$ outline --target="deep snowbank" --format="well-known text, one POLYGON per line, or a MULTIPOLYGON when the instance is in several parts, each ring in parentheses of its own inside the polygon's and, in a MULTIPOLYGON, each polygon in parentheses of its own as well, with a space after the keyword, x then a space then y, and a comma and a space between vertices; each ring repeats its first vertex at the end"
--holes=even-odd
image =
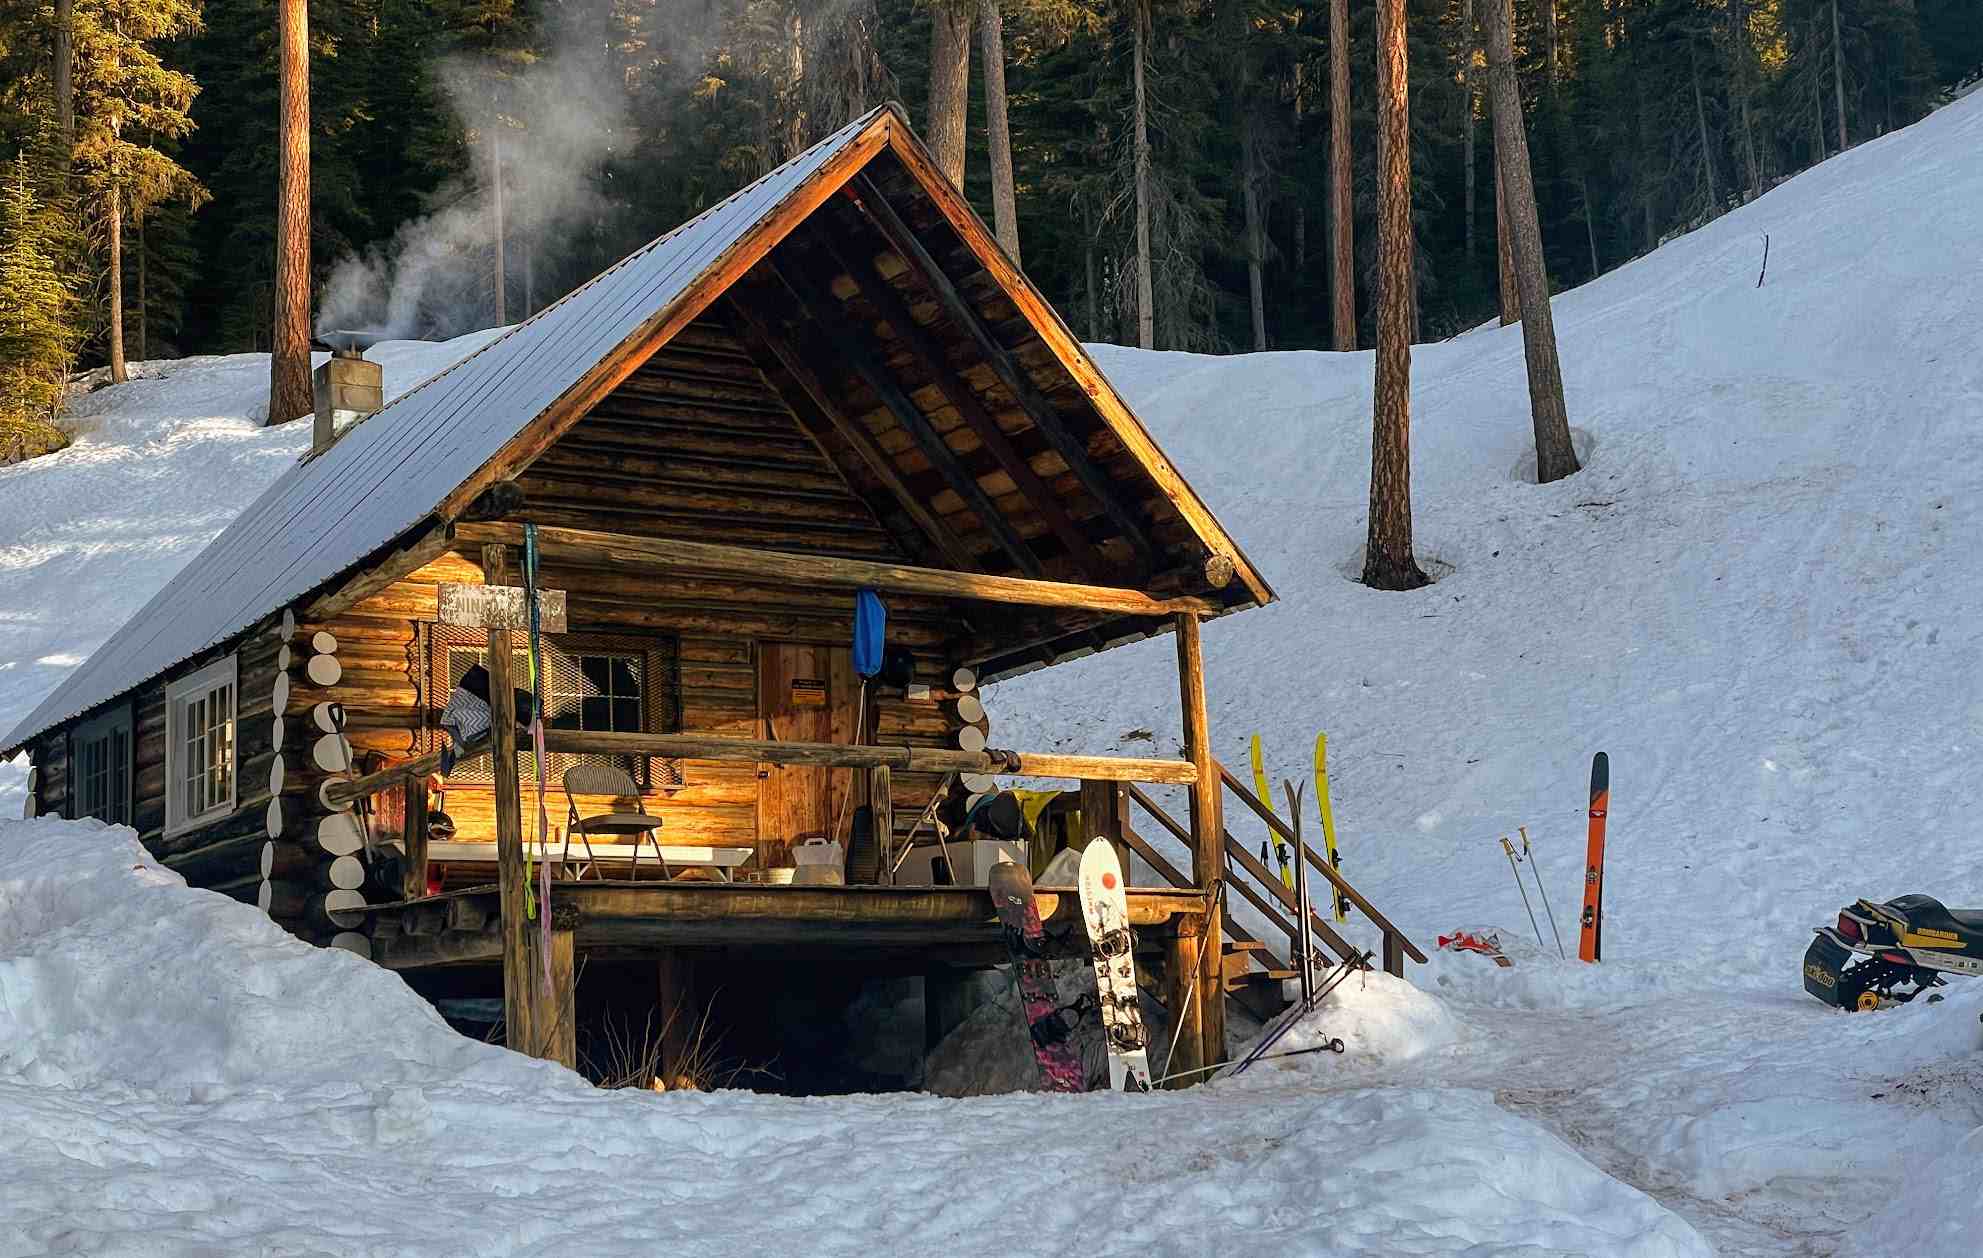
POLYGON ((1171 1254, 1236 1253, 1694 1256, 1709 1252, 1684 1221, 1603 1174, 1554 1137, 1471 1090, 1283 1086, 1244 1094, 1220 1088, 1160 1096, 1004 1097, 962 1102, 903 1096, 804 1101, 751 1096, 596 1092, 561 1070, 457 1037, 393 976, 343 953, 298 944, 249 907, 185 885, 147 860, 129 831, 48 819, 0 823, 0 1157, 0 1256, 62 1251, 193 1255, 219 1252, 476 1255, 519 1253, 940 1253, 999 1235, 1003 1254, 1171 1254))

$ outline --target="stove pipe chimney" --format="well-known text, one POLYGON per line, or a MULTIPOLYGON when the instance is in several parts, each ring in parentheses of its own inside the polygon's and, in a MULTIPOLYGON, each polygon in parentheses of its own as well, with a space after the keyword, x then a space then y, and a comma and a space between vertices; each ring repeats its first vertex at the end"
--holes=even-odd
POLYGON ((344 431, 383 408, 382 366, 363 357, 363 352, 378 339, 361 333, 332 332, 319 339, 332 349, 332 357, 313 372, 315 410, 312 449, 313 456, 332 445, 344 431))

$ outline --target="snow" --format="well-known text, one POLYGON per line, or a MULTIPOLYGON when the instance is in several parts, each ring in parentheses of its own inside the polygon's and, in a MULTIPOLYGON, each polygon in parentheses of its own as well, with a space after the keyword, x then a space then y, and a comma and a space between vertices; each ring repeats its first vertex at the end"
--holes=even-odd
MULTIPOLYGON (((1857 1016, 1831 1012, 1802 993, 1798 965, 1811 928, 1853 898, 1927 891, 1958 907, 1983 906, 1983 866, 1973 853, 1983 692, 1974 663, 1983 640, 1983 288, 1983 92, 1836 159, 1555 303, 1570 409, 1588 467, 1562 483, 1533 485, 1519 330, 1488 328, 1414 351, 1414 494, 1420 555, 1439 583, 1408 595, 1357 586, 1367 484, 1370 357, 1296 352, 1220 359, 1096 347, 1096 357, 1284 600, 1207 627, 1216 750, 1236 766, 1257 729, 1274 775, 1305 776, 1316 729, 1326 729, 1345 872, 1423 946, 1456 927, 1497 932, 1514 965, 1443 953, 1399 983, 1352 979, 1288 1044, 1340 1034, 1349 1051, 1266 1062, 1242 1078, 1167 1097, 778 1098, 594 1094, 559 1072, 455 1039, 389 974, 290 942, 249 912, 152 870, 128 838, 51 822, 0 829, 0 1252, 525 1252, 937 1251, 1024 1209, 1023 1251, 1275 1253, 1972 1253, 1983 1212, 1983 983, 1955 979, 1942 1000, 1857 1016), (1574 948, 1589 755, 1600 749, 1613 768, 1604 964, 1586 967, 1536 943, 1497 839, 1526 823, 1554 912, 1574 948)), ((0 473, 0 725, 22 716, 227 520, 214 480, 255 490, 289 466, 306 435, 253 427, 267 360, 246 356, 148 366, 149 378, 83 400, 91 428, 73 449, 0 473)), ((1002 744, 1086 751, 1176 749, 1174 652, 1157 640, 1005 683, 986 695, 1002 744)), ((461 348, 404 346, 400 388, 461 348)), ((0 767, 0 817, 18 812, 20 765, 0 767)), ((1230 806, 1227 821, 1252 846, 1261 830, 1230 806)))
POLYGON ((965 1101, 887 1095, 830 1100, 593 1090, 563 1070, 457 1036, 393 975, 345 953, 302 945, 251 908, 185 884, 149 860, 129 830, 47 819, 0 823, 0 1155, 9 1183, 0 1200, 0 1252, 386 1254, 873 1252, 931 1253, 1001 1234, 1000 1253, 1060 1255, 1078 1235, 1098 1254, 1266 1253, 1515 1255, 1597 1253, 1675 1258, 1709 1252, 1689 1226, 1653 1201, 1598 1171, 1560 1140, 1469 1089, 1290 1085, 1229 1096, 1219 1088, 1151 1097, 1020 1095, 965 1101))

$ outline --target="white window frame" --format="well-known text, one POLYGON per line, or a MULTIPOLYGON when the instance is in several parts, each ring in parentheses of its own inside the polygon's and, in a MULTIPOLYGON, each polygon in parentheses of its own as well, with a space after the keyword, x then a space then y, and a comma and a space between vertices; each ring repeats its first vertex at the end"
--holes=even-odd
POLYGON ((210 823, 233 813, 238 797, 238 707, 238 657, 231 655, 188 676, 169 683, 166 689, 166 814, 163 836, 170 837, 210 823), (227 687, 229 744, 228 784, 225 796, 199 812, 188 814, 184 778, 187 736, 186 711, 189 702, 202 700, 223 684, 227 687))

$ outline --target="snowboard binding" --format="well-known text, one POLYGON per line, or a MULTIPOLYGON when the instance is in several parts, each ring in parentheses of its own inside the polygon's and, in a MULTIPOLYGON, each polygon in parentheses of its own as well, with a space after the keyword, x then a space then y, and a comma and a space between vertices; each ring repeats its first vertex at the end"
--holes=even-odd
POLYGON ((1804 987, 1812 996, 1838 1009, 1868 1011, 1890 1002, 1907 1002, 1926 991, 1946 984, 1945 975, 1983 975, 1983 910, 1950 910, 1930 896, 1915 894, 1880 903, 1862 899, 1841 910, 1834 926, 1819 927, 1803 961, 1804 987))

